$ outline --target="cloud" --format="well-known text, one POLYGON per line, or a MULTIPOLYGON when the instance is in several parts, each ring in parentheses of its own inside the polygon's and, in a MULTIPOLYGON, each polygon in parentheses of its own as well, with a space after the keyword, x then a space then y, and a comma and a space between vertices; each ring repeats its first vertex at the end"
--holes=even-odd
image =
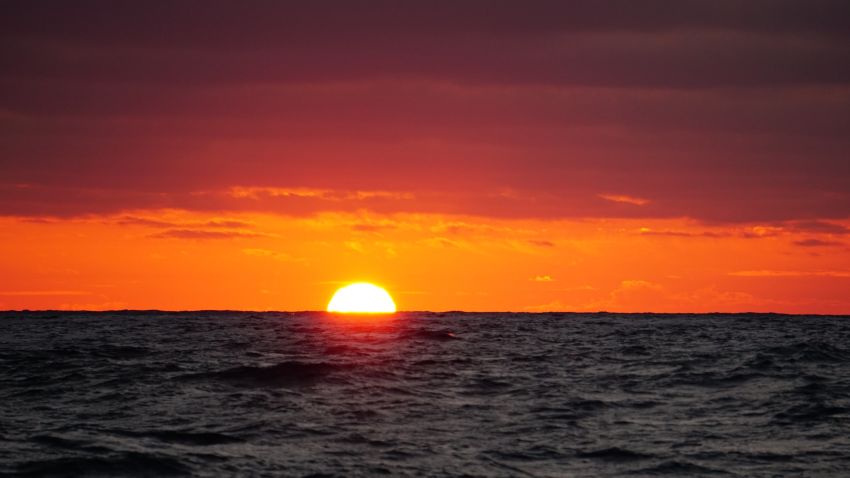
POLYGON ((313 198, 328 201, 350 201, 355 200, 360 201, 372 199, 412 200, 416 197, 409 192, 373 190, 338 190, 332 189, 298 188, 254 187, 246 187, 240 186, 230 188, 230 195, 235 198, 259 199, 280 197, 285 198, 313 198))
POLYGON ((117 219, 115 223, 119 225, 141 226, 155 228, 193 228, 200 227, 215 228, 234 229, 251 228, 251 224, 243 221, 224 219, 216 219, 203 222, 191 221, 186 222, 170 221, 152 218, 131 216, 124 216, 117 219))
POLYGON ((203 227, 218 228, 235 229, 244 228, 250 228, 252 225, 246 222, 234 220, 211 220, 199 225, 203 227))
POLYGON ((349 249, 360 254, 363 254, 367 251, 363 243, 358 241, 345 241, 344 246, 349 249))
POLYGON ((552 282, 556 280, 549 275, 539 275, 534 277, 530 280, 537 282, 552 282))
POLYGON ((813 233, 843 235, 850 234, 850 228, 840 224, 822 221, 799 221, 797 222, 793 222, 788 225, 789 228, 795 231, 813 233))
POLYGON ((746 237, 762 238, 765 237, 774 237, 783 234, 785 231, 783 227, 779 226, 768 226, 758 225, 749 228, 743 232, 743 236, 746 237))
POLYGON ((177 223, 155 219, 140 217, 126 216, 118 219, 115 223, 122 226, 139 226, 155 228, 169 228, 177 226, 179 225, 177 223))
POLYGON ((624 195, 598 194, 599 197, 608 201, 619 203, 631 204, 632 205, 643 206, 649 203, 650 201, 646 199, 624 195))
POLYGON ((170 229, 165 231, 153 234, 149 237, 165 239, 183 239, 206 240, 228 239, 251 238, 263 236, 262 234, 236 231, 214 231, 195 229, 170 229))
POLYGON ((746 277, 828 277, 845 278, 850 277, 850 271, 832 270, 810 271, 788 270, 746 270, 731 272, 727 275, 733 276, 746 277))
MULTIPOLYGON (((346 1, 240 3, 182 1, 153 9, 132 3, 85 0, 70 6, 62 2, 7 2, 0 24, 0 120, 4 152, 0 167, 0 216, 68 217, 165 208, 220 212, 247 211, 296 216, 328 211, 416 212, 523 218, 686 217, 708 222, 771 223, 795 220, 800 228, 816 228, 850 216, 850 179, 846 167, 850 138, 850 31, 845 22, 850 6, 842 1, 692 1, 536 2, 519 10, 513 2, 487 1, 354 5, 346 1)), ((147 225, 164 228, 217 228, 213 225, 147 225)))
POLYGON ((804 240, 793 241, 795 245, 803 247, 840 247, 845 245, 841 242, 835 241, 830 241, 815 239, 806 239, 804 240))
POLYGON ((646 311, 667 312, 683 312, 729 310, 766 310, 779 305, 773 302, 761 300, 745 292, 722 290, 713 285, 690 291, 673 291, 659 283, 640 279, 623 280, 606 294, 598 295, 593 293, 598 290, 587 286, 563 290, 566 292, 581 292, 581 300, 568 301, 563 299, 557 299, 545 304, 526 307, 526 310, 539 312, 552 311, 605 311, 628 312, 646 311))
POLYGON ((639 234, 643 236, 679 237, 694 238, 710 238, 729 237, 729 233, 722 232, 706 231, 692 232, 673 230, 653 230, 649 228, 643 227, 639 229, 639 234))
POLYGON ((260 248, 246 248, 242 249, 242 253, 249 256, 269 258, 277 261, 286 262, 303 262, 304 258, 298 258, 286 253, 260 248))
POLYGON ((0 291, 0 296, 83 296, 92 295, 92 292, 72 290, 9 290, 7 291, 0 291))
POLYGON ((555 300, 547 303, 527 306, 523 309, 530 312, 536 312, 540 313, 545 312, 559 312, 563 311, 568 312, 582 309, 576 307, 575 305, 567 304, 559 300, 555 300))
POLYGON ((468 244, 462 241, 455 240, 444 237, 431 237, 433 238, 424 239, 419 242, 430 247, 443 248, 457 248, 469 250, 473 250, 468 244))
POLYGON ((625 2, 537 2, 519 11, 511 2, 468 1, 421 4, 358 6, 342 1, 303 6, 265 2, 250 5, 234 2, 215 3, 187 1, 151 11, 136 5, 85 1, 72 7, 56 1, 47 11, 15 1, 1 24, 4 43, 14 48, 4 56, 3 70, 22 78, 59 77, 65 79, 97 77, 104 81, 183 85, 249 83, 353 81, 381 77, 424 77, 459 83, 536 84, 566 84, 673 88, 828 83, 846 82, 848 68, 836 61, 847 58, 843 43, 849 31, 835 19, 847 17, 850 9, 839 1, 797 2, 680 2, 674 7, 663 1, 635 3, 625 2), (158 25, 157 36, 150 35, 150 25, 158 25), (771 9, 770 19, 764 18, 764 10, 771 9))
POLYGON ((356 231, 363 232, 379 232, 379 231, 391 228, 391 226, 384 226, 372 224, 356 224, 352 226, 351 225, 351 229, 356 231))
POLYGON ((60 310, 94 311, 119 310, 124 310, 128 308, 128 303, 121 301, 107 301, 103 302, 88 302, 82 303, 78 302, 72 303, 63 303, 56 307, 60 310))
POLYGON ((664 289, 661 285, 650 281, 642 280, 622 280, 619 286, 614 292, 615 295, 629 291, 642 290, 654 290, 656 291, 664 289))

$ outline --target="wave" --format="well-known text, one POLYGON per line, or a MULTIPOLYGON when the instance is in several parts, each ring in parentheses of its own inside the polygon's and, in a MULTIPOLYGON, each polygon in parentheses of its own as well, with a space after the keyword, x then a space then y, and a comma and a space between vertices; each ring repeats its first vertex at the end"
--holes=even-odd
POLYGON ((263 387, 268 386, 294 386, 311 384, 324 378, 336 371, 347 368, 342 365, 323 362, 315 362, 287 361, 270 366, 240 366, 218 371, 185 375, 181 378, 188 380, 205 380, 226 382, 234 385, 263 387))
POLYGON ((721 470, 707 467, 684 461, 666 461, 662 463, 654 466, 633 471, 632 474, 649 474, 653 475, 660 474, 678 476, 690 476, 707 474, 716 475, 727 475, 731 473, 721 470))
POLYGON ((640 460, 652 458, 655 455, 646 454, 633 451, 626 449, 614 447, 586 452, 580 452, 576 455, 581 458, 592 458, 615 462, 624 462, 640 460))
POLYGON ((465 395, 495 395, 504 393, 513 388, 512 384, 504 381, 486 377, 481 377, 473 380, 466 385, 466 390, 462 393, 465 395))
POLYGON ((51 477, 86 476, 98 475, 107 476, 172 476, 189 475, 191 470, 176 459, 158 454, 133 452, 126 452, 110 456, 69 457, 26 462, 18 466, 16 472, 18 476, 51 477))
POLYGON ((560 406, 555 407, 551 406, 534 407, 529 411, 539 419, 545 421, 573 421, 593 416, 602 411, 612 407, 608 403, 598 400, 575 399, 565 402, 560 406))
POLYGON ((767 374, 751 372, 705 372, 703 373, 690 373, 676 374, 666 381, 668 385, 675 386, 687 385, 688 386, 696 386, 706 388, 733 388, 754 380, 769 377, 767 374))
POLYGON ((7 359, 24 359, 32 361, 47 361, 56 362, 51 366, 73 366, 65 361, 76 359, 80 360, 93 358, 104 359, 130 359, 143 358, 151 355, 154 351, 143 347, 104 344, 100 344, 95 347, 60 347, 52 349, 41 349, 29 350, 23 353, 0 355, 0 360, 7 359))
POLYGON ((837 415, 843 415, 847 414, 849 410, 845 407, 841 407, 818 401, 819 402, 803 403, 797 404, 790 407, 785 410, 774 415, 774 422, 781 424, 791 424, 803 422, 806 423, 828 420, 837 415))
POLYGON ((113 451, 111 449, 103 446, 92 444, 91 440, 76 439, 47 434, 33 436, 29 439, 31 442, 38 443, 39 445, 57 449, 76 450, 102 454, 113 451))
POLYGON ((95 357, 111 359, 132 359, 145 357, 152 354, 152 350, 143 347, 129 346, 106 345, 102 345, 95 348, 91 349, 90 353, 95 357))
POLYGON ((404 339, 423 340, 446 341, 459 339, 458 338, 455 333, 449 330, 412 330, 402 333, 400 337, 404 339))
POLYGON ((118 314, 114 319, 75 313, 66 321, 9 321, 0 337, 0 401, 7 412, 0 431, 0 476, 234 475, 341 476, 405 475, 534 476, 718 476, 726 472, 750 476, 836 476, 848 460, 850 321, 845 318, 669 317, 597 315, 397 314, 397 319, 378 323, 328 320, 324 314, 118 314))
POLYGON ((800 342, 789 345, 771 347, 764 350, 765 353, 777 358, 786 360, 806 362, 821 363, 825 362, 832 363, 843 363, 850 362, 850 350, 842 348, 826 343, 818 341, 811 341, 807 342, 800 342))
POLYGON ((137 438, 153 438, 166 443, 177 443, 186 445, 205 446, 236 443, 240 443, 244 441, 243 439, 222 433, 212 432, 195 432, 183 430, 152 430, 143 432, 129 431, 122 431, 112 432, 120 435, 137 438))

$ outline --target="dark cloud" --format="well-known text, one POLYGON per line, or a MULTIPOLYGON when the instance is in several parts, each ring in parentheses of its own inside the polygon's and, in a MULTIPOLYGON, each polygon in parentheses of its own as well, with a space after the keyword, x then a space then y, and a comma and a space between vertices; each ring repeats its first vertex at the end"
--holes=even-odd
POLYGON ((850 234, 850 229, 840 224, 821 221, 802 221, 789 224, 789 226, 792 230, 811 233, 832 234, 841 235, 850 234))
POLYGON ((850 11, 847 3, 840 0, 814 0, 803 2, 788 0, 751 0, 747 2, 732 0, 651 0, 640 2, 628 0, 574 0, 570 2, 546 0, 519 3, 508 0, 438 0, 424 3, 387 0, 352 2, 342 0, 303 2, 256 0, 249 3, 234 1, 180 0, 156 4, 104 0, 68 2, 54 0, 34 3, 25 1, 4 1, 6 13, 1 24, 6 34, 32 34, 97 43, 108 40, 123 45, 171 46, 175 44, 200 48, 215 48, 290 43, 299 38, 310 37, 317 43, 336 38, 435 35, 482 33, 507 36, 534 35, 556 31, 633 31, 656 32, 679 28, 739 29, 763 33, 812 33, 838 35, 850 35, 850 28, 844 20, 850 11))
POLYGON ((177 224, 173 222, 137 217, 122 217, 117 220, 116 223, 123 226, 139 226, 155 228, 166 228, 175 227, 177 224))
POLYGON ((665 231, 644 230, 640 231, 640 236, 678 237, 687 238, 710 238, 729 237, 731 234, 726 234, 707 231, 697 232, 675 231, 665 231))
POLYGON ((634 2, 625 0, 564 2, 464 1, 426 2, 218 2, 198 1, 151 4, 126 2, 5 2, 0 34, 5 47, 0 54, 2 78, 53 79, 196 88, 200 85, 354 81, 381 78, 422 78, 474 84, 524 84, 665 87, 677 88, 806 84, 846 84, 850 79, 850 29, 844 21, 850 14, 846 1, 666 1, 634 2))
POLYGON ((204 227, 217 228, 237 229, 244 228, 250 228, 252 225, 246 222, 234 220, 211 220, 200 225, 204 227))
POLYGON ((803 240, 795 241, 794 244, 798 246, 805 247, 840 247, 844 245, 843 243, 836 241, 831 241, 815 239, 807 239, 803 240))
MULTIPOLYGON (((0 55, 3 77, 27 80, 102 81, 131 85, 193 88, 205 85, 221 85, 357 81, 381 79, 426 79, 468 84, 686 88, 830 84, 845 85, 850 81, 850 49, 846 36, 824 37, 811 32, 769 33, 734 28, 720 24, 711 29, 679 22, 674 18, 661 30, 555 28, 517 36, 508 31, 451 30, 443 33, 425 23, 406 31, 397 31, 393 24, 379 26, 374 30, 335 30, 327 33, 287 31, 285 25, 275 27, 285 38, 265 37, 255 45, 223 45, 216 48, 214 38, 226 38, 210 24, 194 25, 208 41, 202 48, 177 36, 169 45, 124 44, 106 39, 54 38, 48 34, 8 36, 3 40, 8 46, 0 55)), ((246 36, 251 24, 245 24, 246 36)))
POLYGON ((163 220, 131 216, 125 216, 118 218, 115 222, 119 225, 141 226, 155 228, 184 228, 201 227, 210 228, 241 229, 250 228, 252 225, 246 222, 234 220, 214 220, 203 222, 185 222, 163 221, 163 220))
POLYGON ((69 216, 155 208, 182 208, 212 211, 262 211, 296 215, 325 210, 443 212, 505 217, 692 217, 706 222, 795 221, 802 228, 850 216, 850 25, 850 4, 842 1, 682 1, 536 2, 469 1, 437 2, 124 2, 4 2, 0 38, 0 215, 69 216), (225 193, 232 186, 327 188, 325 197, 273 196, 234 198, 225 193), (352 191, 412 192, 416 197, 347 197, 352 191), (518 192, 513 198, 498 195, 506 189, 518 192), (640 203, 607 199, 636 198, 640 203))

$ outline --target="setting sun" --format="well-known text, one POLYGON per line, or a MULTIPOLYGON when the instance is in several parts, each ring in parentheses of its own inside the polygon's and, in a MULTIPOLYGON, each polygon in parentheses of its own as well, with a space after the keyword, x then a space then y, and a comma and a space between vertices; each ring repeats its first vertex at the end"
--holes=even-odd
POLYGON ((391 313, 396 311, 395 303, 388 292, 382 288, 369 283, 355 283, 338 289, 330 301, 327 307, 327 312, 352 313, 391 313))

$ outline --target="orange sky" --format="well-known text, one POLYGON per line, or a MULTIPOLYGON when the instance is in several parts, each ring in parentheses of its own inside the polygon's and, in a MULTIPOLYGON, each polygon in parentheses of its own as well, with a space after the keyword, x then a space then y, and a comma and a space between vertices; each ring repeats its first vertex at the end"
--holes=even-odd
POLYGON ((625 311, 762 311, 846 313, 850 310, 850 250, 830 242, 841 235, 755 224, 708 227, 686 220, 519 220, 428 214, 323 213, 302 217, 261 214, 214 215, 168 210, 152 210, 65 220, 0 219, 0 249, 7 252, 0 262, 0 308, 9 309, 199 309, 322 310, 336 288, 349 281, 368 280, 387 287, 402 310, 625 311))
POLYGON ((841 0, 585 1, 526 2, 493 0, 406 2, 184 0, 151 7, 145 2, 43 0, 6 2, 0 21, 0 268, 0 309, 322 309, 337 286, 355 280, 373 281, 390 289, 401 309, 463 310, 757 311, 850 313, 850 12, 850 3, 841 0))

